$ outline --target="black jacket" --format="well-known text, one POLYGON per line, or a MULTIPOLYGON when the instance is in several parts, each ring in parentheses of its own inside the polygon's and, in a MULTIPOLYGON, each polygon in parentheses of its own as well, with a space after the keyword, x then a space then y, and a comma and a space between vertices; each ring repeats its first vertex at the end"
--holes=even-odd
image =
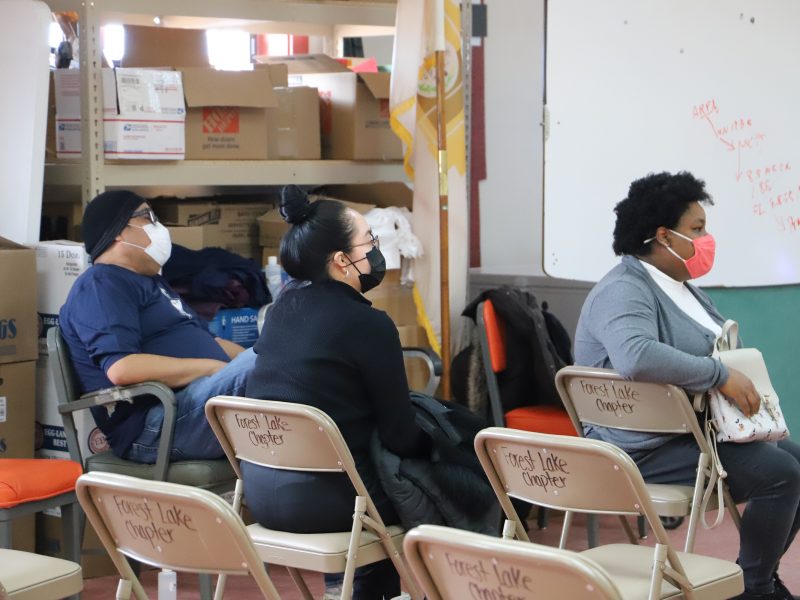
POLYGON ((459 405, 443 402, 422 394, 411 392, 411 398, 416 414, 416 421, 432 442, 433 448, 430 458, 401 458, 382 446, 377 436, 372 437, 371 451, 383 488, 399 516, 404 528, 409 529, 420 524, 439 524, 494 535, 498 533, 500 507, 479 463, 473 447, 474 436, 487 425, 483 420, 459 405))

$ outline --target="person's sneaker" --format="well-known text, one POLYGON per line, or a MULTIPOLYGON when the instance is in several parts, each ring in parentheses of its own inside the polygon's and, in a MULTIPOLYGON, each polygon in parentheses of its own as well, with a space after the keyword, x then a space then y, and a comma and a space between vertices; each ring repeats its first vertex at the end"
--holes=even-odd
POLYGON ((780 600, 800 600, 800 596, 796 596, 791 593, 777 574, 774 577, 774 592, 780 600))
POLYGON ((342 585, 334 585, 326 588, 321 600, 340 600, 342 595, 342 585))

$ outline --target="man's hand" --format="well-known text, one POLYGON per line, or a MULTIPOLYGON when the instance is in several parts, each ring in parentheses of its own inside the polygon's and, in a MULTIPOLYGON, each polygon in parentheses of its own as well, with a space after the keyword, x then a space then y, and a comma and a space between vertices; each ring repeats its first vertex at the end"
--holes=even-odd
POLYGON ((760 407, 761 398, 751 380, 741 372, 733 368, 729 368, 729 377, 725 384, 719 387, 719 391, 734 403, 741 411, 744 415, 749 417, 757 413, 760 407))

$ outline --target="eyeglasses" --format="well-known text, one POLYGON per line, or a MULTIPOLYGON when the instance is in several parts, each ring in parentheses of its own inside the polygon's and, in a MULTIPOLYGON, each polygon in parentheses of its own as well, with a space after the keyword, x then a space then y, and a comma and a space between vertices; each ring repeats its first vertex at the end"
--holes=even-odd
POLYGON ((142 217, 146 218, 153 224, 157 223, 158 219, 153 209, 148 207, 135 212, 131 214, 131 219, 136 218, 142 217))
POLYGON ((369 233, 370 237, 370 241, 358 244, 352 245, 353 248, 365 245, 371 245, 373 248, 378 249, 380 248, 380 244, 379 237, 375 235, 371 231, 367 233, 369 233))

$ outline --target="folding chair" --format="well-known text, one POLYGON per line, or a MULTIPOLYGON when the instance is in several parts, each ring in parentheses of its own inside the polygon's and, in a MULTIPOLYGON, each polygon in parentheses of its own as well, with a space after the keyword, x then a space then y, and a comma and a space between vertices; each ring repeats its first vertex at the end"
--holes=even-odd
MULTIPOLYGON (((84 466, 84 472, 105 472, 122 474, 150 480, 166 481, 199 487, 220 493, 232 490, 235 483, 235 477, 226 459, 171 461, 170 452, 175 422, 175 393, 163 383, 153 381, 127 386, 117 386, 79 396, 69 350, 61 335, 59 327, 53 327, 47 331, 47 345, 50 368, 53 376, 70 457, 84 466), (143 464, 119 458, 109 450, 88 456, 82 456, 74 418, 76 412, 98 406, 113 406, 118 402, 133 402, 135 398, 147 395, 153 396, 164 405, 164 416, 156 464, 143 464)), ((206 600, 211 597, 211 580, 201 576, 201 597, 206 600)))
POLYGON ((460 598, 516 598, 522 600, 551 600, 555 598, 597 600, 622 600, 623 597, 607 573, 591 560, 577 553, 514 540, 499 539, 480 534, 435 525, 421 525, 409 531, 404 541, 406 559, 429 600, 446 600, 460 598))
MULTIPOLYGON (((206 415, 237 475, 234 506, 239 508, 242 498, 242 484, 239 460, 277 469, 326 472, 343 472, 350 478, 356 493, 352 530, 340 533, 298 534, 267 529, 255 523, 247 528, 259 555, 264 562, 286 566, 304 599, 311 600, 311 595, 298 570, 302 568, 325 573, 344 573, 342 599, 351 598, 355 568, 389 558, 396 568, 407 590, 415 600, 421 597, 401 555, 401 545, 405 532, 400 526, 385 526, 357 471, 351 454, 337 426, 324 412, 306 405, 275 401, 220 396, 211 399, 206 405, 206 415)), ((323 497, 319 510, 325 510, 323 497)))
POLYGON ((520 540, 527 540, 527 534, 509 499, 513 497, 560 510, 600 514, 619 515, 632 543, 599 546, 579 553, 593 561, 606 572, 625 598, 647 598, 651 600, 682 597, 688 600, 699 598, 731 598, 744 590, 742 571, 737 564, 724 560, 675 551, 655 510, 648 490, 633 460, 618 447, 598 440, 524 432, 500 428, 488 428, 477 434, 475 442, 476 452, 508 519, 509 528, 520 540), (644 516, 652 529, 655 539, 655 547, 640 546, 625 518, 631 515, 644 516))
MULTIPOLYGON (((481 353, 487 385, 491 422, 496 426, 537 432, 566 435, 578 435, 565 409, 557 406, 533 404, 516 408, 506 412, 503 408, 497 376, 506 370, 507 364, 506 324, 498 314, 491 300, 487 299, 479 304, 476 311, 481 353)), ((591 518, 587 525, 587 533, 590 547, 596 544, 596 525, 591 518)), ((545 509, 540 509, 538 517, 538 525, 541 529, 547 525, 547 513, 545 509)))
POLYGON ((0 549, 0 600, 55 600, 78 594, 83 589, 82 571, 80 565, 71 561, 25 552, 7 549, 0 549))
POLYGON ((77 485, 77 495, 83 509, 121 576, 116 595, 116 600, 127 600, 133 593, 138 600, 147 600, 147 595, 125 557, 160 568, 193 573, 251 575, 266 600, 279 600, 279 595, 267 574, 263 563, 253 546, 243 522, 230 505, 216 494, 195 487, 156 481, 149 481, 122 475, 96 472, 80 476, 77 485))
POLYGON ((60 508, 62 515, 62 529, 65 548, 64 554, 66 559, 80 563, 81 535, 80 510, 75 493, 75 482, 82 472, 80 463, 68 460, 46 459, 0 459, 0 548, 11 548, 11 522, 18 517, 35 514, 46 509, 60 508))
MULTIPOLYGON (((673 385, 628 381, 613 370, 570 366, 560 370, 556 377, 556 385, 563 402, 577 430, 583 435, 583 425, 588 424, 633 431, 670 434, 688 434, 693 436, 700 450, 695 486, 655 484, 646 484, 657 515, 675 517, 690 516, 684 548, 688 553, 693 550, 698 522, 701 517, 702 500, 710 473, 711 450, 702 432, 695 413, 684 391, 673 385)), ((723 500, 737 528, 740 528, 740 515, 727 487, 723 485, 723 500)), ((713 506, 715 501, 707 504, 713 506)))

